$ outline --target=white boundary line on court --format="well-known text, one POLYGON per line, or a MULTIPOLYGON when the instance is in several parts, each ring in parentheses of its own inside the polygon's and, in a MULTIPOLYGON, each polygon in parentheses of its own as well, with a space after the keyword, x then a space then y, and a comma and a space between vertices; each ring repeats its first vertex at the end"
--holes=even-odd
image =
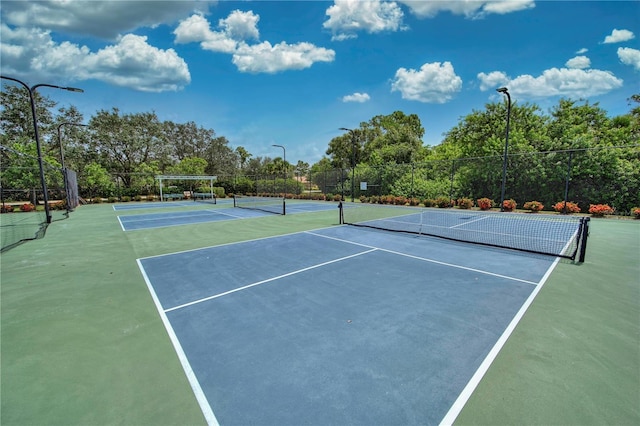
POLYGON ((382 248, 333 237, 315 233, 311 231, 305 231, 306 233, 325 238, 339 241, 360 246, 394 254, 441 265, 474 272, 501 278, 533 285, 538 285, 538 283, 513 277, 502 275, 487 271, 439 261, 432 259, 411 255, 404 253, 382 248))
POLYGON ((520 321, 544 285, 548 278, 559 262, 560 258, 556 258, 554 262, 549 268, 539 283, 527 299, 483 361, 440 423, 440 426, 445 426, 452 425, 493 362, 520 321))
POLYGON ((195 374, 179 341, 165 313, 145 271, 139 259, 137 259, 137 263, 161 318, 178 357, 180 361, 203 414, 208 425, 213 426, 218 426, 219 424, 195 374))
POLYGON ((369 253, 378 250, 374 248, 362 252, 314 265, 284 274, 247 285, 233 289, 228 291, 190 302, 170 308, 166 309, 165 313, 169 312, 217 298, 240 291, 263 284, 314 269, 345 260, 369 253))
POLYGON ((120 218, 120 216, 117 216, 117 218, 123 232, 127 232, 120 218))

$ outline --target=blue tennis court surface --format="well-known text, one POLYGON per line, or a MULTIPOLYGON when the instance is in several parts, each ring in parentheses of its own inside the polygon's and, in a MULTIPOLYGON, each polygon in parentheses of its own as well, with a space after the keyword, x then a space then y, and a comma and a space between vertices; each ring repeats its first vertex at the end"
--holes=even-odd
MULTIPOLYGON (((181 201, 148 202, 134 203, 114 204, 113 209, 117 211, 125 211, 149 209, 163 208, 180 207, 193 207, 199 204, 195 201, 183 200, 181 201)), ((218 199, 215 204, 233 204, 233 199, 218 199)))
POLYGON ((139 266, 208 422, 227 425, 435 424, 455 418, 456 408, 480 372, 532 300, 555 262, 552 257, 530 256, 430 238, 342 226, 140 259, 139 266))
MULTIPOLYGON (((177 211, 118 216, 121 227, 124 231, 128 231, 175 226, 219 221, 261 217, 271 214, 261 211, 242 208, 232 208, 232 201, 228 202, 226 208, 219 208, 177 211)), ((296 203, 287 204, 287 214, 294 214, 314 212, 326 210, 336 210, 337 205, 330 203, 321 203, 300 202, 296 203)), ((193 207, 194 202, 164 202, 155 207, 168 207, 166 205, 182 207, 186 206, 193 207)), ((134 210, 147 206, 147 204, 135 206, 129 210, 134 210)), ((130 207, 126 205, 122 207, 130 207)))

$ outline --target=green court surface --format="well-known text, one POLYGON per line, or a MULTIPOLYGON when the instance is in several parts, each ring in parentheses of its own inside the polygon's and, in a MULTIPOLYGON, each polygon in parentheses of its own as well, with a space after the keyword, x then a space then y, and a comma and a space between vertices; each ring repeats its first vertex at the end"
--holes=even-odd
MULTIPOLYGON (((43 239, 28 242, 1 254, 1 369, 1 425, 96 425, 119 424, 153 425, 202 424, 206 423, 135 260, 139 258, 337 225, 338 210, 287 216, 266 216, 262 218, 123 232, 116 216, 131 213, 113 211, 113 205, 89 205, 78 208, 67 220, 52 223, 43 239)), ((578 265, 560 262, 457 417, 455 424, 497 424, 632 425, 640 422, 640 221, 593 218, 586 263, 578 265)))

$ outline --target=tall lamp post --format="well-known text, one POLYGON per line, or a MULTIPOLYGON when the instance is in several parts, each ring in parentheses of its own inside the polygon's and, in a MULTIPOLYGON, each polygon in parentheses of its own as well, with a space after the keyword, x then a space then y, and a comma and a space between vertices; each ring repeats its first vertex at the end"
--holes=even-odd
POLYGON ((64 152, 61 134, 61 128, 66 125, 82 127, 88 127, 88 125, 78 123, 68 122, 64 122, 57 126, 58 139, 59 145, 61 165, 63 176, 63 180, 64 184, 65 194, 67 198, 67 210, 69 211, 73 210, 71 207, 72 204, 69 195, 69 185, 67 177, 67 174, 64 157, 64 152))
POLYGON ((283 186, 284 184, 283 205, 283 214, 286 214, 286 180, 287 176, 286 165, 286 151, 285 147, 281 145, 274 144, 271 146, 282 148, 283 152, 283 161, 284 179, 283 186))
POLYGON ((508 153, 509 131, 510 122, 511 102, 511 98, 507 88, 506 87, 502 87, 495 90, 500 93, 507 95, 508 104, 507 109, 506 130, 503 162, 502 181, 501 192, 500 211, 503 212, 504 210, 505 189, 506 183, 507 159, 508 153))
POLYGON ((81 89, 72 87, 65 87, 47 84, 37 84, 30 87, 25 83, 15 78, 4 76, 0 76, 0 78, 10 80, 18 83, 25 87, 29 93, 34 129, 35 138, 37 151, 37 155, 39 167, 40 177, 43 193, 46 222, 50 224, 52 218, 50 212, 47 187, 44 172, 44 168, 40 142, 38 129, 36 107, 35 105, 34 94, 38 87, 48 87, 75 92, 85 92, 81 89))
POLYGON ((351 191, 351 201, 354 202, 355 184, 355 165, 356 167, 355 160, 355 134, 353 129, 345 128, 339 128, 339 130, 347 131, 350 134, 352 143, 352 159, 351 164, 352 168, 351 191))

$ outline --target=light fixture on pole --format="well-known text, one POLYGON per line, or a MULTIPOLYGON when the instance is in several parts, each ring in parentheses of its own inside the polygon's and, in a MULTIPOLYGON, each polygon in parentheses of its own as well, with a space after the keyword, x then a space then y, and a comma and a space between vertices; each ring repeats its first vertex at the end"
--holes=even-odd
POLYGON ((511 98, 507 88, 506 87, 502 87, 495 90, 498 92, 506 95, 508 101, 507 110, 506 129, 505 142, 503 162, 502 181, 501 190, 500 211, 503 212, 504 210, 505 189, 506 183, 507 159, 508 154, 509 132, 510 121, 511 103, 511 98))
POLYGON ((72 87, 68 87, 46 84, 38 84, 30 87, 25 83, 20 80, 10 77, 4 76, 0 76, 0 78, 10 80, 18 83, 25 87, 29 93, 34 129, 37 152, 37 156, 39 167, 40 177, 43 193, 44 204, 46 220, 47 223, 51 223, 52 218, 50 212, 47 187, 44 172, 44 168, 38 129, 37 116, 34 95, 35 92, 38 87, 48 87, 75 92, 85 92, 81 89, 72 87))
POLYGON ((285 147, 281 145, 274 144, 271 146, 282 148, 283 152, 283 160, 284 178, 283 187, 284 185, 283 204, 283 214, 286 214, 286 205, 285 201, 286 197, 286 186, 287 172, 286 167, 287 169, 286 162, 286 151, 285 147))
POLYGON ((351 189, 351 194, 352 202, 354 202, 355 186, 355 168, 356 164, 355 159, 355 133, 353 129, 345 128, 339 128, 339 130, 346 131, 350 133, 352 144, 352 150, 351 166, 352 170, 351 189))

